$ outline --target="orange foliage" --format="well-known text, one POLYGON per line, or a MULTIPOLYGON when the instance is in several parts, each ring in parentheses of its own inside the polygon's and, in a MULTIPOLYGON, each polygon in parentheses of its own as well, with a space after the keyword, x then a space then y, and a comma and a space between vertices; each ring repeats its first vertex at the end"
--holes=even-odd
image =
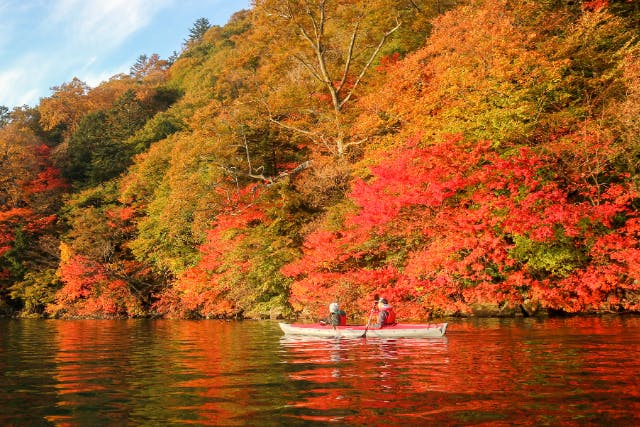
POLYGON ((609 7, 609 0, 586 0, 588 1, 583 1, 582 6, 583 10, 594 11, 598 11, 606 8, 609 7))
POLYGON ((288 309, 287 298, 296 310, 320 314, 333 297, 351 313, 368 311, 372 293, 381 293, 397 304, 401 317, 467 313, 477 304, 514 308, 527 304, 570 312, 640 310, 640 221, 638 213, 638 50, 625 20, 632 7, 604 0, 583 1, 574 7, 532 1, 402 2, 384 0, 327 2, 260 0, 227 27, 212 28, 201 41, 190 45, 168 72, 168 61, 142 56, 130 76, 120 75, 92 90, 77 78, 57 88, 35 111, 23 110, 20 124, 15 113, 0 129, 0 144, 6 160, 0 164, 0 278, 25 271, 31 252, 15 243, 53 236, 44 246, 54 253, 61 196, 69 187, 55 167, 43 138, 51 135, 59 164, 86 167, 91 128, 114 132, 114 146, 98 143, 100 156, 90 158, 99 179, 73 185, 110 181, 70 198, 64 209, 69 249, 58 266, 63 286, 49 312, 77 316, 132 316, 152 310, 171 317, 237 316, 251 304, 288 309), (97 128, 90 112, 110 112, 115 100, 126 91, 129 101, 145 100, 138 115, 114 114, 97 128), (141 152, 124 178, 110 168, 113 153, 141 152), (151 113, 174 103, 174 107, 143 125, 151 113), (85 117, 87 128, 72 136, 85 117), (437 9, 440 16, 427 24, 437 9))
POLYGON ((82 256, 71 256, 70 258, 62 261, 59 268, 59 274, 64 286, 56 293, 56 303, 51 305, 47 309, 51 314, 62 315, 69 317, 116 317, 130 315, 141 312, 140 303, 124 280, 112 277, 106 265, 101 265, 82 256))

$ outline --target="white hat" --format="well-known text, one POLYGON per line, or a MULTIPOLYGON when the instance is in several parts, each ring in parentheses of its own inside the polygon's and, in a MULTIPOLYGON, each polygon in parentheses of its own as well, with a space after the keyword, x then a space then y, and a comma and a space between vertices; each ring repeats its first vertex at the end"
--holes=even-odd
POLYGON ((334 302, 329 305, 330 314, 331 313, 338 313, 339 309, 339 307, 338 303, 334 302))

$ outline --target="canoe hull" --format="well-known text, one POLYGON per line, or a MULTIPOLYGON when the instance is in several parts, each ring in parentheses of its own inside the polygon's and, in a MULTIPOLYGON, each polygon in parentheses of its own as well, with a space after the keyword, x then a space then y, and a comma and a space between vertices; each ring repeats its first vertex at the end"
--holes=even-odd
MULTIPOLYGON (((366 337, 393 338, 437 338, 445 335, 448 323, 439 323, 437 324, 398 324, 378 329, 368 329, 366 333, 366 337)), ((319 337, 344 338, 361 338, 365 331, 365 326, 338 326, 336 327, 318 324, 295 324, 279 323, 280 327, 286 335, 296 336, 319 337)))

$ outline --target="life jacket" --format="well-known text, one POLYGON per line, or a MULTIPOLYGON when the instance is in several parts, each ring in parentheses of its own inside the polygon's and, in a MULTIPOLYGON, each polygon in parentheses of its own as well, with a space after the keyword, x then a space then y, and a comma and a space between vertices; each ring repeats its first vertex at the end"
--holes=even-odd
POLYGON ((347 322, 347 319, 346 314, 342 314, 345 312, 341 312, 339 316, 339 326, 346 326, 347 322))
POLYGON ((346 314, 344 311, 340 310, 339 312, 330 314, 330 321, 329 323, 336 326, 345 326, 347 323, 347 319, 346 314))
POLYGON ((382 307, 381 306, 380 310, 386 312, 387 314, 384 321, 384 325, 392 325, 396 323, 396 315, 395 311, 392 306, 388 305, 386 305, 382 307))

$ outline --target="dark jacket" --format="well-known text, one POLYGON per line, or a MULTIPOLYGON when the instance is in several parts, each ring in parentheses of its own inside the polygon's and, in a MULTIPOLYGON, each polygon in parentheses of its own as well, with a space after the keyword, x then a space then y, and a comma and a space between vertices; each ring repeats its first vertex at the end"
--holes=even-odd
POLYGON ((346 312, 343 310, 339 310, 338 312, 330 313, 330 316, 326 319, 321 320, 320 323, 326 324, 334 326, 342 326, 346 325, 346 312))

